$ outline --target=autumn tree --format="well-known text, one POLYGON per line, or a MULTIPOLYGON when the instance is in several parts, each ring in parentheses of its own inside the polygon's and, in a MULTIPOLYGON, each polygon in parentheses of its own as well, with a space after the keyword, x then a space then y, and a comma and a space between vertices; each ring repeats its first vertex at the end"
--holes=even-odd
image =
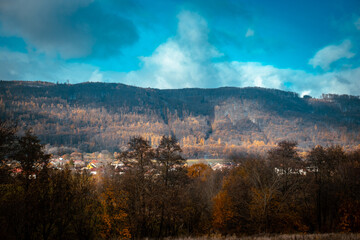
POLYGON ((213 224, 215 229, 224 234, 231 233, 239 234, 244 233, 273 232, 290 232, 303 231, 307 229, 303 222, 301 214, 301 201, 304 199, 300 196, 301 182, 297 179, 302 177, 296 169, 294 164, 288 164, 285 160, 298 160, 296 152, 293 149, 294 145, 281 145, 269 152, 270 157, 266 159, 256 156, 240 156, 237 160, 238 166, 231 170, 228 176, 225 177, 221 191, 217 195, 214 199, 213 224), (284 171, 278 171, 274 168, 278 166, 284 171))
POLYGON ((331 229, 334 229, 337 224, 336 221, 338 213, 336 209, 339 209, 339 194, 342 190, 339 185, 341 181, 339 177, 346 177, 339 175, 340 166, 346 163, 346 156, 343 150, 340 146, 332 146, 325 148, 321 146, 315 146, 309 153, 307 158, 309 166, 312 170, 312 174, 315 186, 316 194, 316 204, 317 226, 317 231, 327 231, 331 229))
POLYGON ((201 181, 206 181, 211 174, 212 173, 212 169, 207 164, 203 163, 196 163, 188 167, 188 173, 187 173, 189 177, 194 179, 198 179, 201 181))
POLYGON ((103 239, 113 239, 117 238, 122 239, 130 239, 131 237, 128 220, 127 209, 128 200, 127 193, 122 190, 118 184, 120 183, 115 175, 111 175, 109 176, 104 176, 102 179, 102 184, 99 196, 100 206, 101 204, 100 219, 100 224, 98 225, 100 234, 103 239))
POLYGON ((251 201, 251 184, 249 180, 249 173, 245 171, 245 167, 237 167, 230 171, 229 175, 225 177, 222 187, 221 191, 214 197, 213 218, 213 227, 218 231, 223 234, 242 233, 248 233, 252 230, 249 229, 250 225, 250 214, 249 205, 251 201))
POLYGON ((267 159, 272 172, 277 174, 272 179, 276 181, 278 193, 277 198, 279 208, 277 212, 278 222, 283 224, 283 231, 307 231, 307 227, 304 225, 301 213, 303 204, 303 195, 301 195, 304 185, 305 175, 305 162, 301 159, 297 150, 297 142, 293 141, 280 141, 276 147, 268 151, 267 159), (293 223, 292 225, 287 224, 289 221, 293 223))
MULTIPOLYGON (((284 227, 280 221, 286 212, 284 205, 284 200, 281 196, 280 186, 281 186, 280 178, 268 163, 263 159, 250 157, 241 161, 240 165, 230 171, 229 175, 224 179, 222 188, 218 195, 214 198, 214 219, 213 223, 215 228, 223 234, 230 233, 240 234, 246 233, 269 232, 276 232, 279 228, 284 227)), ((283 221, 288 220, 285 217, 283 221)))
POLYGON ((152 217, 150 213, 150 208, 153 203, 151 200, 155 171, 153 160, 155 156, 155 152, 146 140, 141 137, 133 137, 128 144, 128 149, 120 154, 119 158, 125 165, 127 169, 123 177, 124 191, 128 193, 128 209, 127 213, 129 216, 130 221, 131 235, 137 238, 146 237, 151 229, 148 225, 150 217, 152 217))
POLYGON ((163 236, 164 226, 165 224, 165 233, 170 234, 169 229, 171 223, 171 219, 176 219, 176 215, 180 214, 182 205, 177 202, 181 194, 182 188, 186 183, 186 177, 184 169, 181 167, 185 164, 185 159, 181 155, 182 150, 178 141, 175 136, 163 136, 161 140, 159 145, 156 150, 156 158, 158 165, 160 171, 161 181, 158 181, 159 185, 159 189, 162 193, 159 192, 160 214, 159 238, 163 236), (164 225, 165 216, 166 216, 166 220, 164 225))
POLYGON ((360 149, 347 153, 346 161, 343 161, 338 168, 339 174, 340 189, 339 193, 341 197, 341 201, 339 210, 340 218, 340 230, 346 232, 360 232, 360 186, 359 182, 360 170, 360 149))
POLYGON ((73 218, 71 225, 77 239, 81 240, 96 239, 98 236, 101 210, 101 206, 99 198, 99 192, 96 186, 95 179, 87 172, 80 173, 75 173, 74 178, 75 183, 72 189, 72 193, 74 196, 73 206, 72 210, 73 218))
POLYGON ((182 167, 185 162, 185 160, 181 155, 182 150, 178 141, 175 136, 169 136, 171 137, 163 136, 161 140, 159 145, 156 150, 156 159, 159 164, 159 167, 161 171, 161 175, 165 186, 168 186, 169 181, 171 181, 172 177, 170 171, 175 170, 176 170, 181 167, 182 167))
MULTIPOLYGON (((278 143, 277 147, 274 148, 268 151, 268 159, 272 167, 277 168, 279 173, 285 177, 285 180, 287 180, 286 178, 294 173, 298 173, 301 168, 303 165, 296 149, 297 143, 298 142, 288 141, 282 141, 278 143)), ((285 181, 285 189, 287 183, 285 181)))
POLYGON ((214 203, 213 200, 214 196, 218 193, 221 188, 223 176, 227 173, 219 171, 213 171, 210 166, 204 163, 197 163, 192 165, 187 168, 188 173, 187 173, 191 181, 188 188, 190 196, 191 204, 189 208, 191 213, 189 217, 189 227, 192 232, 199 234, 209 232, 212 227, 212 216, 214 203))

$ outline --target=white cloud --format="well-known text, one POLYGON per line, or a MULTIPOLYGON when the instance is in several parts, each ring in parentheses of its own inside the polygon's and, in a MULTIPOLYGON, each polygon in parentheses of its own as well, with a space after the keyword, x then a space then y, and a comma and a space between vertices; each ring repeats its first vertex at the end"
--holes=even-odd
POLYGON ((249 28, 246 33, 245 36, 245 37, 249 37, 254 36, 254 32, 255 33, 253 29, 249 28))
POLYGON ((302 97, 304 97, 306 95, 310 95, 311 94, 311 90, 305 90, 301 92, 300 95, 302 97))
POLYGON ((91 82, 102 82, 103 80, 103 74, 98 71, 100 70, 96 69, 97 70, 93 71, 88 81, 91 82))
POLYGON ((310 64, 315 68, 319 66, 320 67, 325 70, 328 70, 331 64, 343 58, 351 58, 355 56, 355 54, 351 52, 350 51, 352 45, 350 40, 345 40, 339 45, 330 45, 318 51, 313 58, 309 60, 309 64, 310 64))
MULTIPOLYGON (((335 70, 321 74, 311 73, 301 70, 281 69, 271 65, 264 65, 258 62, 243 62, 235 61, 229 62, 220 58, 222 54, 213 46, 209 43, 208 36, 209 31, 206 21, 197 14, 185 11, 179 14, 179 21, 177 34, 156 48, 152 55, 140 58, 142 62, 142 66, 140 70, 124 73, 102 71, 97 67, 88 64, 74 63, 68 63, 62 60, 56 60, 34 52, 28 54, 12 52, 5 48, 0 48, 0 75, 3 80, 37 80, 65 82, 68 78, 72 84, 87 81, 115 81, 142 87, 165 88, 177 88, 198 87, 209 88, 225 86, 244 87, 254 86, 279 89, 297 92, 303 95, 310 94, 316 98, 323 93, 330 93, 360 95, 360 67, 351 69, 335 70)), ((318 52, 315 56, 320 59, 321 51, 328 49, 324 52, 338 52, 335 56, 351 55, 350 49, 351 43, 346 41, 337 46, 329 46, 318 52), (346 48, 342 52, 337 48, 346 48)))
POLYGON ((218 85, 236 86, 241 87, 254 86, 279 89, 297 92, 302 96, 311 94, 313 96, 317 97, 324 93, 348 94, 353 95, 359 95, 360 91, 360 86, 358 83, 358 79, 360 79, 360 66, 359 68, 330 72, 322 74, 318 74, 308 73, 301 70, 285 69, 281 69, 268 65, 262 65, 261 63, 237 62, 233 62, 229 63, 220 63, 218 67, 219 78, 223 80, 218 85))
POLYGON ((212 60, 223 55, 218 52, 216 48, 209 44, 208 39, 208 29, 206 21, 198 15, 187 11, 183 11, 178 16, 179 21, 177 35, 158 47, 150 57, 141 57, 143 64, 143 68, 139 71, 130 72, 126 77, 125 81, 130 84, 134 84, 149 87, 164 88, 199 87, 208 87, 210 82, 214 81, 215 73, 213 67, 212 60))
POLYGON ((255 62, 239 62, 235 61, 228 63, 229 62, 217 63, 215 66, 218 74, 218 78, 221 79, 221 85, 234 86, 244 87, 248 86, 252 86, 272 88, 281 88, 282 86, 280 78, 278 69, 274 68, 275 67, 269 65, 265 66, 255 62))
POLYGON ((26 54, 24 53, 10 51, 6 48, 0 48, 0 72, 1 80, 36 80, 56 82, 64 82, 68 80, 72 83, 86 82, 93 77, 93 81, 103 73, 96 72, 97 68, 89 64, 73 63, 67 63, 62 60, 55 60, 44 55, 35 53, 26 54))
MULTIPOLYGON (((164 89, 169 88, 203 87, 208 88, 226 86, 244 87, 253 86, 279 89, 301 93, 301 95, 311 94, 316 97, 324 93, 333 93, 359 95, 360 91, 360 87, 356 80, 360 78, 360 68, 329 72, 321 74, 308 73, 302 70, 284 69, 280 69, 270 65, 263 65, 257 62, 220 61, 219 56, 222 56, 215 47, 210 44, 208 40, 208 28, 206 22, 198 15, 187 11, 179 14, 179 22, 177 35, 169 39, 155 50, 151 56, 141 58, 144 66, 139 70, 128 73, 124 73, 124 77, 119 76, 120 81, 133 85, 158 88, 164 89)), ((337 46, 329 46, 319 51, 311 62, 316 66, 326 67, 342 57, 352 57, 353 53, 349 52, 351 45, 350 41, 345 41, 337 46)), ((104 74, 110 79, 112 76, 104 74)))

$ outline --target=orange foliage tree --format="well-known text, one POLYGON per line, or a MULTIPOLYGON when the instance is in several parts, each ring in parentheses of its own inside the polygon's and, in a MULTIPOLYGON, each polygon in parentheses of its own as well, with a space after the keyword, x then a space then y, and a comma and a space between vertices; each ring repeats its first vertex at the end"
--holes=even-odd
POLYGON ((120 239, 130 239, 131 237, 130 230, 129 232, 128 216, 126 212, 128 198, 126 192, 115 188, 112 183, 104 183, 104 185, 107 185, 99 196, 101 205, 101 211, 100 216, 101 222, 99 227, 100 229, 100 234, 103 239, 111 239, 115 238, 120 239))

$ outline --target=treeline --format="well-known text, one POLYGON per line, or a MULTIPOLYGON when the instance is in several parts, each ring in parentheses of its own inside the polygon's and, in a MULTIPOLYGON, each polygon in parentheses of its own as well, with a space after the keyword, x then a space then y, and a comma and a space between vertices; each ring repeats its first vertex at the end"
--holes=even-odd
POLYGON ((306 159, 301 159, 296 150, 296 143, 284 141, 279 143, 277 147, 269 151, 266 158, 249 158, 241 161, 240 165, 232 170, 224 179, 221 191, 214 197, 213 216, 213 226, 223 234, 234 233, 256 233, 263 232, 280 233, 303 232, 360 232, 360 185, 358 179, 360 172, 360 150, 346 154, 340 146, 332 146, 325 148, 319 145, 308 152, 306 159))
POLYGON ((47 168, 49 156, 44 154, 42 146, 37 138, 28 131, 22 137, 18 137, 14 128, 3 123, 0 128, 0 154, 1 159, 0 176, 0 236, 4 239, 132 239, 203 235, 218 233, 225 235, 245 235, 263 233, 360 232, 360 151, 346 153, 338 146, 324 147, 318 146, 309 151, 305 159, 299 158, 295 142, 282 141, 264 157, 252 156, 232 156, 237 166, 230 170, 214 171, 206 164, 196 164, 188 167, 184 166, 185 161, 182 157, 180 145, 175 138, 164 136, 156 149, 150 146, 149 142, 141 137, 132 138, 129 142, 127 150, 120 153, 118 157, 124 164, 121 171, 108 166, 101 175, 90 176, 87 172, 73 172, 68 169, 59 171, 47 168), (21 165, 16 169, 9 168, 9 163, 15 160, 21 165))

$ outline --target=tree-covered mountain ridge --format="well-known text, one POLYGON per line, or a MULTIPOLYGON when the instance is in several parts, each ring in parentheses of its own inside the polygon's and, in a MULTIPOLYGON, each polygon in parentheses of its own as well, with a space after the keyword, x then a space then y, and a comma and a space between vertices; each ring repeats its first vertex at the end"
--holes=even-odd
POLYGON ((281 140, 296 140, 301 148, 305 150, 319 144, 324 146, 338 144, 350 149, 360 144, 360 100, 359 96, 325 94, 320 98, 313 98, 309 96, 300 97, 297 93, 256 87, 237 88, 232 86, 213 89, 200 89, 196 88, 165 90, 137 87, 114 83, 57 84, 46 82, 12 81, 0 81, 0 113, 2 119, 17 122, 20 128, 32 128, 43 142, 56 146, 71 146, 87 152, 103 150, 118 151, 125 146, 131 137, 140 135, 149 140, 152 145, 158 145, 162 135, 174 134, 178 139, 187 157, 223 157, 238 151, 266 151, 281 140))

